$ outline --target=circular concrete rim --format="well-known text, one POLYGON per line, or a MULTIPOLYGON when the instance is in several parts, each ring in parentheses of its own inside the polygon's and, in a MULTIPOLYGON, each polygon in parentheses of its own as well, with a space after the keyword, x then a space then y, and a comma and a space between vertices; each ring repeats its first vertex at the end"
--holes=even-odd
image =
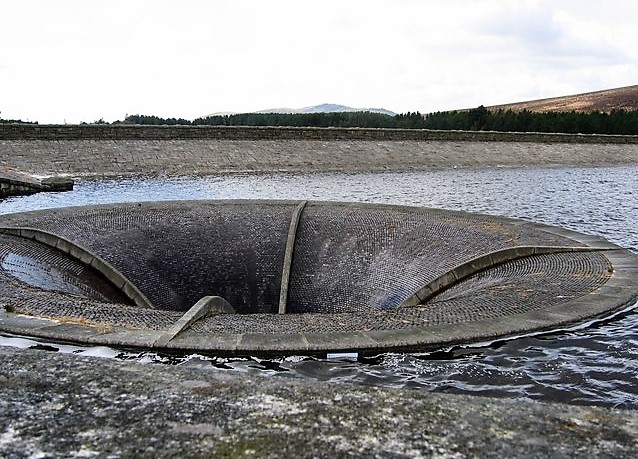
MULTIPOLYGON (((576 248, 594 251, 601 250, 613 267, 613 273, 604 285, 587 294, 560 305, 505 317, 501 321, 486 320, 460 324, 385 330, 338 333, 224 333, 204 335, 185 330, 166 343, 157 344, 164 332, 149 330, 135 330, 122 327, 113 327, 106 330, 99 325, 58 321, 10 313, 0 307, 0 331, 54 340, 88 344, 175 351, 195 351, 221 355, 322 355, 339 352, 356 352, 364 354, 375 354, 392 351, 418 352, 517 336, 531 333, 546 332, 593 319, 606 317, 638 300, 638 256, 600 237, 587 235, 567 229, 510 218, 466 212, 385 204, 326 202, 313 201, 312 203, 336 206, 366 206, 416 209, 485 218, 510 224, 530 226, 540 231, 571 239, 576 248)), ((214 203, 290 203, 290 201, 266 200, 218 200, 214 203)), ((166 204, 189 201, 162 201, 166 204)), ((122 203, 113 205, 130 205, 139 203, 122 203)), ((329 319, 332 314, 321 314, 329 319)))

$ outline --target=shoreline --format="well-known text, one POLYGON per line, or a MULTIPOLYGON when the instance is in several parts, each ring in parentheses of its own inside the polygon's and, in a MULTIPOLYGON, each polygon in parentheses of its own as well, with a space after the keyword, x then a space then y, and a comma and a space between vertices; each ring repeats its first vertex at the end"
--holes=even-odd
POLYGON ((149 174, 131 173, 123 174, 119 173, 95 174, 90 173, 84 174, 57 174, 56 177, 72 177, 76 182, 111 181, 134 179, 146 180, 151 179, 196 179, 219 176, 240 176, 244 175, 263 176, 277 174, 285 175, 340 174, 365 174, 439 172, 454 170, 466 172, 490 170, 541 169, 567 169, 590 168, 617 168, 638 166, 638 160, 634 162, 622 163, 607 163, 584 165, 562 164, 540 165, 508 165, 486 166, 448 167, 435 167, 416 169, 371 169, 349 170, 330 169, 318 170, 288 170, 284 169, 274 170, 222 170, 211 172, 202 172, 198 171, 181 174, 149 174))

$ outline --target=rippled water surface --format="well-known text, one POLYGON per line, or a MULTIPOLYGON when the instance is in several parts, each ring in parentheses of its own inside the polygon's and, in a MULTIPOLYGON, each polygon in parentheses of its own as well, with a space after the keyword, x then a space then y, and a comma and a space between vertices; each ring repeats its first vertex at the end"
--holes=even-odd
MULTIPOLYGON (((74 205, 147 200, 260 198, 265 199, 305 199, 374 202, 463 210, 519 218, 569 228, 585 233, 598 235, 638 253, 638 167, 580 168, 460 170, 394 173, 229 175, 200 178, 148 178, 77 182, 73 192, 35 195, 0 201, 0 213, 74 205)), ((349 382, 444 392, 481 394, 622 407, 638 409, 638 313, 632 308, 610 319, 581 327, 533 337, 525 337, 473 347, 448 349, 429 354, 387 354, 365 359, 344 355, 322 361, 301 356, 278 360, 242 359, 233 360, 193 355, 172 357, 146 353, 135 353, 99 347, 94 348, 37 342, 20 337, 0 336, 0 344, 24 347, 37 346, 44 349, 141 361, 203 366, 219 371, 230 368, 247 372, 267 373, 273 376, 349 382)))

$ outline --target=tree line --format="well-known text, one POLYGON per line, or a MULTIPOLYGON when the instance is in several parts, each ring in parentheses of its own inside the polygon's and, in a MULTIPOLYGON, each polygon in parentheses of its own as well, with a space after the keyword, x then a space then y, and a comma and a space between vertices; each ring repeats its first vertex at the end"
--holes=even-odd
POLYGON ((192 121, 182 119, 171 118, 165 119, 154 116, 138 115, 127 116, 121 123, 125 124, 178 125, 192 125, 197 126, 201 125, 216 126, 272 126, 305 127, 358 127, 379 128, 396 127, 394 117, 386 114, 370 112, 330 112, 324 113, 286 114, 282 113, 251 113, 224 115, 214 115, 198 118, 192 121))
POLYGON ((0 124, 14 124, 12 123, 19 124, 39 124, 36 122, 24 121, 20 119, 3 119, 0 111, 0 124))
POLYGON ((424 124, 429 129, 451 130, 449 129, 495 131, 508 132, 539 132, 597 134, 615 134, 638 135, 638 111, 614 110, 608 113, 599 111, 585 112, 533 112, 528 110, 516 111, 510 109, 489 110, 483 106, 465 111, 436 112, 425 115, 424 124))
MULTIPOLYGON (((372 112, 339 112, 296 114, 266 113, 253 113, 222 115, 215 115, 189 120, 182 118, 164 118, 146 115, 127 115, 123 121, 116 121, 111 124, 169 125, 250 126, 331 127, 356 128, 389 128, 451 130, 473 130, 511 132, 537 132, 638 135, 638 110, 613 110, 609 112, 533 112, 528 110, 516 111, 509 109, 490 110, 483 106, 467 110, 445 111, 423 115, 417 111, 394 115, 372 112)), ((21 120, 5 120, 0 117, 0 123, 26 123, 21 120)), ((90 124, 108 124, 103 119, 90 124)))
POLYGON ((546 132, 565 133, 638 135, 638 111, 616 110, 609 112, 533 112, 528 110, 516 111, 509 109, 490 110, 482 105, 474 109, 436 112, 423 115, 417 111, 392 116, 387 114, 371 112, 341 112, 298 114, 264 113, 254 113, 206 116, 191 121, 181 118, 160 118, 155 116, 131 115, 114 123, 129 124, 168 125, 250 126, 334 127, 357 128, 396 128, 446 130, 474 130, 510 132, 546 132))

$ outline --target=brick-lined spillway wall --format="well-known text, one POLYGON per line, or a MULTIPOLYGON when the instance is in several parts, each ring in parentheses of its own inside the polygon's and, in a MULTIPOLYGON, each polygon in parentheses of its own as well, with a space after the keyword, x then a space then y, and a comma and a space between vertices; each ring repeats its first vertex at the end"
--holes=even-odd
POLYGON ((414 130, 394 129, 168 126, 90 125, 8 125, 0 125, 0 166, 36 174, 107 175, 203 174, 244 171, 334 171, 419 170, 431 168, 466 167, 586 165, 634 164, 638 162, 638 136, 619 136, 414 130))
POLYGON ((0 331, 74 341, 133 346, 196 349, 242 355, 359 350, 372 353, 389 349, 423 350, 429 346, 476 341, 550 328, 602 315, 634 302, 637 296, 638 257, 597 237, 510 219, 448 211, 372 204, 271 201, 177 201, 119 204, 46 210, 0 216, 0 331), (188 322, 203 301, 212 296, 222 297, 230 303, 225 313, 206 313, 193 323, 188 322))
MULTIPOLYGON (((240 313, 277 313, 280 296, 282 268, 291 216, 297 203, 284 201, 179 201, 66 208, 49 211, 9 215, 0 218, 0 226, 34 228, 64 237, 110 263, 128 277, 158 309, 186 311, 204 295, 223 296, 240 313)), ((423 287, 454 268, 487 253, 519 246, 571 246, 572 240, 526 226, 497 221, 490 217, 444 211, 393 206, 330 203, 308 203, 303 211, 295 237, 287 310, 292 313, 309 312, 336 313, 397 308, 423 287)), ((23 276, 40 262, 28 262, 23 266, 17 261, 41 258, 38 251, 30 252, 26 246, 10 261, 0 252, 0 267, 23 276)), ((599 262, 593 284, 605 282, 607 265, 599 262)), ((29 276, 29 282, 51 282, 51 277, 38 274, 43 269, 29 276)), ((15 245, 15 235, 0 238, 9 248, 15 245)), ((47 248, 43 260, 50 260, 47 248)), ((547 275, 558 276, 559 269, 547 275)), ((597 261, 599 254, 589 254, 597 261)), ((33 241, 34 249, 41 246, 33 241)))

